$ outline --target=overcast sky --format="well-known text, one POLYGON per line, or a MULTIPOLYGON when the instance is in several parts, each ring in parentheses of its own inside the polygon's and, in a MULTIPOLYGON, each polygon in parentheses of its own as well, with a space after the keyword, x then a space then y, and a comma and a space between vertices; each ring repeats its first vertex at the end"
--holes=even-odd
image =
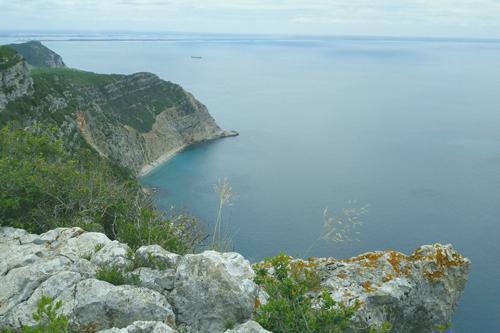
POLYGON ((473 37, 491 37, 500 38, 500 0, 77 0, 0 0, 0 30, 16 31, 20 30, 27 31, 159 31, 245 33, 294 34, 357 35, 426 36, 473 37))

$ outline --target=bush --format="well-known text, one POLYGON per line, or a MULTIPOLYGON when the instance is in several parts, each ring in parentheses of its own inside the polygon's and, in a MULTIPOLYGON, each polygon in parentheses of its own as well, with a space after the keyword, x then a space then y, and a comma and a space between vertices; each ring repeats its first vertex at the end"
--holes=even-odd
POLYGON ((43 295, 37 304, 37 309, 35 313, 33 313, 33 318, 38 324, 34 327, 23 327, 22 332, 25 333, 69 333, 68 324, 68 318, 63 315, 58 315, 57 312, 62 306, 61 300, 54 304, 53 300, 49 297, 43 295))
POLYGON ((358 308, 357 304, 351 307, 347 307, 340 303, 336 303, 326 290, 320 290, 319 286, 320 278, 313 267, 309 267, 301 262, 291 262, 289 257, 283 254, 268 260, 261 266, 257 267, 256 283, 262 287, 270 297, 267 303, 256 308, 255 319, 264 328, 276 333, 304 333, 308 332, 321 333, 336 333, 343 332, 349 325, 358 308), (312 292, 320 292, 317 298, 313 299, 310 294, 312 292))
MULTIPOLYGON (((255 282, 262 287, 269 296, 268 302, 264 305, 258 305, 253 317, 262 327, 275 333, 340 333, 345 331, 351 324, 354 316, 359 308, 359 303, 349 306, 334 301, 328 291, 320 288, 321 278, 316 269, 316 264, 299 261, 291 261, 289 256, 281 254, 255 266, 256 274, 255 282)), ((390 333, 392 325, 385 323, 379 328, 372 327, 366 328, 371 333, 390 333)))
POLYGON ((203 238, 195 219, 182 215, 166 216, 155 209, 151 198, 140 186, 137 180, 125 174, 109 161, 88 150, 81 149, 69 154, 65 149, 62 142, 53 138, 55 131, 34 128, 30 131, 8 127, 0 129, 0 225, 19 227, 33 233, 42 233, 58 227, 69 227, 78 226, 88 231, 104 232, 109 238, 128 243, 131 248, 136 249, 142 245, 157 244, 170 251, 182 254, 194 250, 203 238))
POLYGON ((104 267, 99 269, 96 273, 96 279, 100 280, 105 281, 114 285, 139 285, 140 281, 138 275, 129 274, 128 272, 124 272, 114 267, 106 268, 104 267))

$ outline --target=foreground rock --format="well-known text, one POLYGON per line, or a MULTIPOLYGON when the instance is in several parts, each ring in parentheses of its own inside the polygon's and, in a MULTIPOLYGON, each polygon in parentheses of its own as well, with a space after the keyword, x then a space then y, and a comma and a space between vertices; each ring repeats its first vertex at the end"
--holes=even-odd
POLYGON ((177 311, 178 320, 188 325, 195 332, 222 332, 229 323, 240 323, 251 317, 254 308, 258 290, 253 281, 254 273, 249 263, 238 253, 226 253, 222 254, 212 251, 207 251, 201 254, 184 256, 180 262, 177 270, 174 289, 171 295, 172 302, 177 311))
POLYGON ((200 254, 181 257, 156 246, 141 247, 131 259, 127 245, 109 240, 104 234, 85 232, 79 228, 57 229, 41 235, 33 235, 19 229, 0 227, 0 329, 35 325, 32 315, 40 298, 45 295, 63 303, 60 312, 68 317, 71 327, 76 331, 92 332, 116 328, 108 332, 174 332, 178 324, 190 332, 223 332, 228 320, 237 324, 250 320, 258 287, 252 282, 253 272, 250 263, 235 253, 220 253, 209 251, 200 254), (96 279, 96 274, 102 267, 109 268, 114 267, 125 275, 137 275, 133 285, 115 285, 96 279))
POLYGON ((362 328, 371 325, 379 326, 385 322, 392 323, 392 333, 411 333, 434 332, 436 327, 449 324, 465 286, 470 268, 470 261, 455 251, 451 245, 434 244, 421 247, 410 256, 392 251, 366 253, 357 257, 345 260, 339 260, 332 258, 315 259, 308 262, 319 270, 322 275, 321 286, 327 289, 335 300, 348 304, 359 301, 361 305, 351 332, 363 332, 362 328))
MULTIPOLYGON (((254 307, 265 302, 265 294, 253 283, 254 273, 248 261, 238 254, 207 251, 200 254, 180 256, 169 252, 157 246, 142 247, 133 254, 125 244, 110 240, 103 234, 84 231, 78 228, 56 229, 41 235, 34 235, 15 228, 0 228, 0 329, 35 325, 32 315, 41 296, 46 295, 63 302, 60 312, 68 317, 72 329, 85 332, 128 333, 154 332, 159 333, 185 332, 268 333, 251 319, 254 307), (114 267, 126 276, 135 276, 134 285, 114 285, 95 278, 102 267, 109 268, 114 267)), ((436 245, 419 247, 410 257, 393 251, 367 253, 347 260, 328 258, 310 260, 303 263, 318 270, 322 278, 321 287, 326 288, 336 300, 350 305, 360 301, 361 306, 350 332, 364 332, 367 326, 390 322, 395 333, 431 333, 435 327, 450 322, 466 282, 470 264, 469 260, 461 256, 449 245, 436 245)))

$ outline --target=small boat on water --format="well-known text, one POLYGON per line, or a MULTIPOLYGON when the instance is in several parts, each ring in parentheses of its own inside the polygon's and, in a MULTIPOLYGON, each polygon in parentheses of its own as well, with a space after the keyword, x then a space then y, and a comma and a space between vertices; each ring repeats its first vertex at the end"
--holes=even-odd
POLYGON ((192 59, 202 59, 202 56, 191 56, 192 59))

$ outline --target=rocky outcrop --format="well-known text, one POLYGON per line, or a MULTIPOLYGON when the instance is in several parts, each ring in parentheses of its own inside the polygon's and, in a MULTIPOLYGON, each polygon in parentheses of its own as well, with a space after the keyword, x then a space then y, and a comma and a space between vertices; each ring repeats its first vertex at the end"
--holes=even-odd
POLYGON ((44 46, 41 42, 37 41, 31 41, 23 43, 13 44, 6 45, 18 53, 23 56, 30 65, 41 68, 65 68, 66 66, 61 56, 44 46))
POLYGON ((30 326, 35 324, 31 314, 35 311, 38 300, 45 295, 62 302, 61 313, 68 317, 72 328, 77 331, 93 331, 113 329, 109 332, 173 332, 179 327, 190 332, 223 332, 228 322, 240 324, 250 319, 255 302, 257 286, 252 281, 253 273, 250 263, 237 253, 219 253, 211 251, 181 257, 156 246, 142 247, 133 254, 126 245, 110 240, 103 234, 84 231, 78 228, 56 229, 41 235, 33 235, 19 229, 6 227, 0 229, 0 316, 0 328, 18 328, 23 325, 30 326), (114 267, 124 275, 137 276, 133 285, 115 285, 96 279, 97 273, 103 268, 114 267))
MULTIPOLYGON (((25 61, 17 55, 13 54, 14 55, 9 55, 9 59, 5 58, 1 60, 7 64, 3 70, 0 62, 0 110, 6 106, 9 102, 21 97, 31 94, 33 89, 33 82, 29 72, 29 69, 25 61)), ((0 46, 0 49, 5 48, 0 46)))
POLYGON ((177 268, 174 289, 170 297, 177 313, 178 319, 192 328, 194 332, 222 332, 228 323, 237 323, 242 322, 250 318, 254 309, 258 291, 257 287, 253 281, 254 273, 250 265, 239 253, 220 253, 212 251, 207 251, 201 254, 187 255, 182 258, 177 268))
POLYGON ((437 326, 449 324, 466 284, 471 262, 455 251, 451 245, 434 244, 420 247, 410 256, 394 251, 376 252, 367 253, 354 258, 343 260, 332 258, 322 258, 305 261, 304 264, 316 268, 322 277, 321 287, 329 291, 335 301, 351 305, 358 301, 361 306, 356 317, 352 332, 361 332, 370 325, 379 327, 386 321, 392 325, 392 333, 412 333, 433 332, 437 326))
MULTIPOLYGON (((237 253, 220 253, 212 251, 181 256, 169 252, 157 246, 144 246, 133 253, 126 245, 110 240, 103 234, 84 231, 78 228, 56 229, 41 235, 33 235, 19 229, 5 227, 0 229, 0 329, 35 325, 32 315, 41 296, 45 295, 63 303, 60 312, 68 317, 71 327, 77 331, 128 332, 187 332, 266 333, 267 331, 251 320, 254 308, 265 302, 265 295, 253 281, 254 273, 250 263, 237 253), (127 276, 132 277, 133 285, 116 285, 97 279, 103 267, 108 269, 113 267, 127 276)), ((459 254, 449 245, 436 245, 419 247, 410 257, 393 251, 367 253, 347 260, 323 258, 300 262, 303 267, 312 267, 320 273, 322 285, 336 300, 345 304, 360 303, 360 308, 350 332, 364 332, 369 325, 377 326, 385 322, 391 323, 395 333, 432 332, 435 327, 449 322, 466 283, 470 262, 459 254)))

